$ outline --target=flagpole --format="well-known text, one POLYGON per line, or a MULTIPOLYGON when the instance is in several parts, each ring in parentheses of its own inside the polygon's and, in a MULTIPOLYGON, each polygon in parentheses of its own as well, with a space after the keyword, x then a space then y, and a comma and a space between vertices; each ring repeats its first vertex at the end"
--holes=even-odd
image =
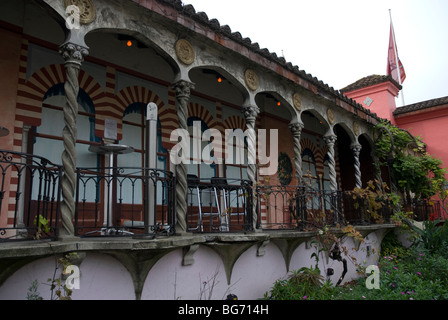
MULTIPOLYGON (((395 38, 395 34, 392 20, 391 9, 389 9, 390 20, 392 31, 393 42, 394 52, 397 69, 398 81, 400 85, 402 87, 401 74, 398 55, 395 38)), ((405 104, 403 89, 403 87, 401 90, 402 106, 406 105, 405 104)))

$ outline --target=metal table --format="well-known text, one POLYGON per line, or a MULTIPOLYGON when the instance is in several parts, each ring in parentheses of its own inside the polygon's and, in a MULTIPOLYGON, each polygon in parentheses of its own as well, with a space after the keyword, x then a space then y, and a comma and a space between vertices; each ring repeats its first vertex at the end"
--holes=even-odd
MULTIPOLYGON (((125 145, 115 144, 107 144, 103 145, 99 145, 97 146, 93 145, 89 147, 89 151, 94 153, 101 154, 106 154, 109 159, 109 176, 112 177, 113 173, 113 156, 116 155, 128 154, 134 152, 133 147, 125 145)), ((100 232, 103 234, 108 234, 116 232, 116 230, 112 228, 110 224, 113 218, 113 189, 110 183, 107 194, 106 205, 104 212, 104 220, 102 229, 94 232, 100 232)))

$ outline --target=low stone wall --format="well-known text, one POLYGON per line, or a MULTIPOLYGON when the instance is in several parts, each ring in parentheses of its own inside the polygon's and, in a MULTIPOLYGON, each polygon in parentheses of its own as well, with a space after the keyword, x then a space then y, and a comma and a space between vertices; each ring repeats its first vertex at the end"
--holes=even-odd
MULTIPOLYGON (((315 240, 316 233, 310 232, 280 231, 272 231, 247 234, 220 234, 175 236, 167 238, 150 239, 140 238, 121 238, 75 239, 51 242, 4 243, 0 245, 0 299, 26 299, 29 288, 36 279, 39 283, 37 290, 44 300, 52 299, 48 279, 54 276, 57 259, 72 252, 77 253, 71 263, 79 268, 80 274, 78 281, 79 289, 73 290, 72 299, 121 300, 145 299, 152 300, 204 300, 208 299, 219 300, 225 299, 228 294, 234 294, 241 300, 252 300, 262 298, 270 289, 276 280, 287 277, 290 271, 306 267, 315 266, 316 262, 311 253, 317 252, 315 240)), ((394 229, 395 225, 373 225, 356 228, 364 237, 363 243, 341 235, 340 244, 343 250, 342 257, 347 260, 348 271, 344 278, 344 282, 358 278, 356 262, 365 267, 377 263, 382 241, 386 233, 394 229)), ((342 262, 330 258, 324 251, 319 253, 319 266, 325 277, 328 269, 333 269, 333 275, 328 277, 333 283, 337 282, 343 271, 342 262)), ((56 276, 60 277, 62 266, 56 270, 56 276)))

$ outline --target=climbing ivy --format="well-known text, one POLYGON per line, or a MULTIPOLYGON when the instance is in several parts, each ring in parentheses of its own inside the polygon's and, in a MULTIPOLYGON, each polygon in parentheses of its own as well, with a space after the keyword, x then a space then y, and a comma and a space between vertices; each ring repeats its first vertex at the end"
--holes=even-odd
POLYGON ((424 143, 421 138, 412 136, 409 132, 392 125, 388 122, 383 122, 374 127, 377 133, 376 148, 377 156, 383 161, 383 165, 388 165, 395 180, 397 188, 409 199, 412 192, 417 199, 429 199, 435 195, 443 192, 446 181, 445 175, 446 171, 441 160, 434 157, 427 152, 424 143))

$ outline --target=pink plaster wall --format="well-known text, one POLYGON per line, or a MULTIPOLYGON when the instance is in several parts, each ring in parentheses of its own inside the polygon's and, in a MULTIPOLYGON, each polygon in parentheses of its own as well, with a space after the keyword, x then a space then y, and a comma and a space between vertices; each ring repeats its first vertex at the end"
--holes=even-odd
POLYGON ((398 95, 398 90, 390 81, 345 93, 348 97, 353 99, 381 117, 391 121, 391 123, 403 129, 407 130, 415 136, 420 137, 426 143, 428 153, 442 160, 445 168, 448 164, 448 150, 446 147, 446 131, 445 129, 448 125, 448 105, 444 105, 408 113, 394 117, 393 113, 396 109, 395 97, 398 95), (367 97, 373 98, 373 103, 367 107, 364 103, 367 97))
POLYGON ((415 136, 420 136, 427 145, 427 152, 437 158, 439 158, 443 161, 445 168, 448 164, 448 154, 446 129, 448 126, 448 105, 444 105, 398 116, 395 120, 397 125, 398 126, 409 131, 415 136))
POLYGON ((396 108, 395 98, 398 96, 398 89, 390 82, 382 83, 345 93, 346 96, 353 99, 364 106, 366 108, 377 114, 379 117, 390 120, 395 125, 393 114, 396 108), (368 96, 370 98, 374 101, 369 107, 364 102, 368 96))

